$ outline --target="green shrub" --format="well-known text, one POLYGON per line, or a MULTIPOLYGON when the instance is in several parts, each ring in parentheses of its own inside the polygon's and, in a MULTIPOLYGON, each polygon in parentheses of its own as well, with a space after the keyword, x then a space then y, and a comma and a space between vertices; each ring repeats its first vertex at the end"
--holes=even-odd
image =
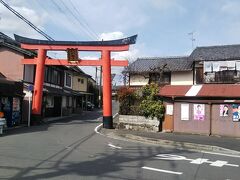
POLYGON ((162 122, 165 110, 165 109, 161 100, 158 99, 159 87, 155 84, 145 85, 141 90, 141 93, 137 93, 135 90, 130 88, 126 87, 121 88, 118 92, 118 98, 120 105, 120 107, 119 114, 126 115, 142 115, 146 117, 151 117, 152 119, 155 117, 162 122), (137 95, 141 94, 141 96, 137 95))
POLYGON ((152 119, 155 117, 162 122, 165 110, 164 106, 161 100, 158 99, 159 87, 155 84, 149 84, 151 85, 147 85, 142 88, 142 100, 140 104, 140 111, 143 116, 147 117, 151 117, 152 119))

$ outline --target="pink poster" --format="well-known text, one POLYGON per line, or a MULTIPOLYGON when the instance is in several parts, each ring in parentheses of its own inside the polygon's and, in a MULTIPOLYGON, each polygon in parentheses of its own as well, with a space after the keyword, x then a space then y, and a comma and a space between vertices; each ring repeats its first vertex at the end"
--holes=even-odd
POLYGON ((205 117, 205 105, 203 104, 194 104, 194 120, 196 120, 203 121, 205 117))

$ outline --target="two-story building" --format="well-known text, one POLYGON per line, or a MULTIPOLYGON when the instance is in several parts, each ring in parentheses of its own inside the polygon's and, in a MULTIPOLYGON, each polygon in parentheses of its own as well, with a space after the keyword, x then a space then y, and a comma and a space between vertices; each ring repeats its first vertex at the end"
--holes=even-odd
POLYGON ((160 87, 160 91, 159 96, 163 99, 166 109, 165 117, 163 125, 163 130, 168 131, 203 134, 223 135, 240 137, 240 50, 240 45, 227 45, 223 46, 218 46, 198 47, 187 57, 165 58, 139 58, 128 67, 129 83, 130 87, 137 88, 152 82, 158 83, 160 87))
POLYGON ((166 107, 167 110, 165 119, 173 121, 171 124, 171 129, 176 132, 186 132, 193 133, 233 136, 240 137, 240 92, 240 70, 239 66, 240 62, 240 45, 226 45, 224 46, 220 46, 198 47, 193 51, 189 58, 193 60, 193 79, 194 85, 172 85, 166 86, 160 89, 160 95, 167 103, 166 107))
POLYGON ((24 102, 23 85, 24 85, 23 80, 24 75, 26 71, 25 66, 21 64, 21 59, 26 58, 31 58, 35 56, 35 52, 25 50, 20 48, 20 44, 11 38, 0 32, 0 71, 2 79, 0 83, 1 89, 0 99, 3 112, 4 110, 5 117, 7 120, 7 125, 10 127, 21 123, 25 120, 21 117, 24 113, 24 109, 23 106, 24 102))
POLYGON ((192 67, 193 61, 188 57, 184 56, 182 57, 156 57, 150 58, 152 57, 144 58, 139 58, 131 64, 129 66, 125 71, 124 73, 127 73, 127 77, 129 77, 129 86, 133 88, 139 88, 147 84, 153 83, 157 83, 161 86, 168 85, 192 85, 193 83, 193 74, 192 67))

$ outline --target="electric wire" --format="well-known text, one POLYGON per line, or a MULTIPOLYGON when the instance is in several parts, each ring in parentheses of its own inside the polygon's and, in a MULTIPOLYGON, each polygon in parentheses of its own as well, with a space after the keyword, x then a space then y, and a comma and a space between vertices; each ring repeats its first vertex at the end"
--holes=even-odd
MULTIPOLYGON (((82 23, 77 17, 65 3, 61 0, 59 0, 64 7, 72 16, 78 23, 82 26, 82 23)), ((82 27, 83 31, 84 29, 84 31, 91 39, 95 40, 97 38, 93 36, 89 31, 82 27)))
POLYGON ((99 37, 96 32, 92 29, 83 17, 79 10, 76 8, 72 1, 73 0, 69 0, 70 4, 71 5, 78 16, 81 17, 82 21, 82 25, 86 27, 91 33, 95 38, 99 39, 99 37))
POLYGON ((29 25, 31 27, 40 34, 50 41, 54 41, 55 40, 40 29, 37 27, 23 16, 18 12, 15 10, 2 0, 0 0, 1 5, 2 4, 9 10, 19 18, 29 25))

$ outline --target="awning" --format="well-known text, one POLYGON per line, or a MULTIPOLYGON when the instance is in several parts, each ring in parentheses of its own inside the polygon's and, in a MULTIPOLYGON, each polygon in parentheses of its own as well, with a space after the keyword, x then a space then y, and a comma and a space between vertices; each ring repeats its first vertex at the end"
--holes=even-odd
POLYGON ((224 98, 228 99, 235 98, 240 99, 240 84, 205 84, 201 85, 192 85, 194 86, 186 85, 167 85, 161 88, 160 87, 160 91, 159 95, 165 97, 169 97, 173 98, 180 97, 196 97, 215 98, 224 98))
POLYGON ((23 89, 23 84, 22 82, 18 82, 12 81, 2 78, 0 78, 0 96, 24 96, 23 89))

